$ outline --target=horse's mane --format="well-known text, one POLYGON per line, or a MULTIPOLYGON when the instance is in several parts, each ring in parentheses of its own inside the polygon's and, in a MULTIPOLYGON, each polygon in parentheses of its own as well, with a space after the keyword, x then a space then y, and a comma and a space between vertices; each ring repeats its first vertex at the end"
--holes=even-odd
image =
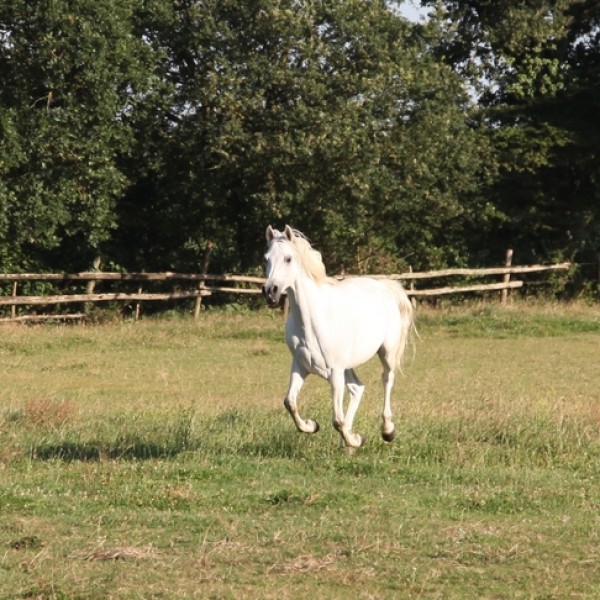
POLYGON ((322 259, 321 253, 312 247, 307 237, 301 232, 295 229, 292 229, 294 235, 291 242, 297 251, 303 268, 312 279, 318 283, 339 283, 336 279, 327 276, 326 269, 322 259))

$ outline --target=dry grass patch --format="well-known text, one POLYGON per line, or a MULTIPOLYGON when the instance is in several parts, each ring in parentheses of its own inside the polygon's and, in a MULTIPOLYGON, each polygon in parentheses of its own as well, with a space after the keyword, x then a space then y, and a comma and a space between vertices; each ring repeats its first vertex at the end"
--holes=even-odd
POLYGON ((70 400, 49 397, 45 398, 38 398, 26 400, 23 406, 22 413, 22 418, 25 424, 32 426, 44 426, 48 427, 59 428, 67 423, 72 422, 76 413, 74 402, 70 400))
POLYGON ((106 538, 102 538, 89 547, 75 551, 70 554, 70 559, 89 561, 98 561, 137 560, 151 560, 159 558, 159 554, 155 548, 150 545, 141 547, 137 546, 119 546, 107 547, 106 538))

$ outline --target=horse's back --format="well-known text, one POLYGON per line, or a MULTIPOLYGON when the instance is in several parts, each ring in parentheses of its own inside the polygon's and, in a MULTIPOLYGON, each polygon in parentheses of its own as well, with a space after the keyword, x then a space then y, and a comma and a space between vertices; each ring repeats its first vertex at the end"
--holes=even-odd
POLYGON ((343 304, 356 307, 364 314, 365 311, 385 311, 385 315, 378 315, 387 318, 395 318, 399 310, 404 310, 404 297, 410 303, 403 288, 397 281, 389 279, 377 279, 366 277, 356 277, 342 280, 338 287, 344 292, 345 298, 343 304))

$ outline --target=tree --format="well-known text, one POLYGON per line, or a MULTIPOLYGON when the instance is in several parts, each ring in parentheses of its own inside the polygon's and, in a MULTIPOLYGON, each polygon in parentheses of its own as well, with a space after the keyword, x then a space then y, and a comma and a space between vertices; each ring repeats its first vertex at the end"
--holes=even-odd
POLYGON ((515 246, 522 260, 551 260, 559 258, 586 260, 596 256, 599 249, 600 219, 599 199, 600 139, 595 123, 600 105, 600 4, 589 0, 535 0, 531 2, 487 2, 476 0, 450 0, 439 3, 435 19, 444 23, 437 54, 471 82, 472 89, 479 95, 481 120, 488 126, 491 141, 496 153, 499 175, 489 192, 500 217, 491 232, 490 241, 496 247, 515 246))
POLYGON ((197 269, 208 241, 215 243, 214 269, 246 270, 259 264, 263 248, 262 233, 267 223, 292 223, 319 241, 330 268, 360 271, 403 268, 408 261, 417 268, 469 262, 465 232, 480 230, 490 217, 488 203, 478 191, 489 175, 486 140, 473 116, 472 104, 461 76, 434 54, 435 25, 421 31, 392 11, 384 0, 306 0, 181 0, 175 3, 125 0, 32 2, 0 0, 1 75, 5 84, 0 91, 0 136, 7 151, 0 162, 0 255, 4 268, 83 268, 98 251, 125 269, 197 269))
POLYGON ((474 190, 484 173, 485 153, 481 137, 470 121, 469 100, 461 80, 448 66, 435 61, 424 38, 415 35, 412 25, 392 12, 383 1, 332 0, 298 3, 290 0, 210 1, 147 4, 138 29, 155 53, 156 72, 164 78, 156 96, 147 99, 153 110, 137 116, 138 156, 131 164, 130 178, 136 182, 121 205, 121 226, 115 248, 127 263, 193 268, 200 262, 205 242, 216 242, 216 267, 247 270, 257 264, 263 248, 262 233, 267 223, 292 223, 319 241, 330 266, 358 270, 400 267, 409 254, 414 265, 441 264, 467 260, 460 234, 463 221, 472 224, 486 215, 474 190), (147 242, 140 252, 128 246, 131 228, 147 242), (126 218, 135 213, 136 223, 126 218))
POLYGON ((131 148, 132 137, 123 120, 143 98, 146 82, 144 76, 145 43, 131 34, 132 1, 110 0, 31 2, 24 0, 1 1, 0 6, 0 138, 3 150, 0 165, 0 269, 87 268, 115 224, 114 203, 126 187, 126 180, 117 160, 131 148))

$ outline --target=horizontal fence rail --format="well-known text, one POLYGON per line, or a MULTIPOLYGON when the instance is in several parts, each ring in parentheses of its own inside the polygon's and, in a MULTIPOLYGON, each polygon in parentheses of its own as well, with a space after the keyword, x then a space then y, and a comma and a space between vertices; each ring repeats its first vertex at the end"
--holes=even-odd
POLYGON ((211 292, 207 290, 196 290, 198 291, 163 293, 120 293, 86 294, 74 294, 64 295, 0 297, 0 306, 5 305, 44 305, 86 302, 127 301, 158 300, 177 300, 188 299, 211 295, 211 292))
POLYGON ((568 270, 572 264, 568 262, 551 265, 538 265, 484 268, 478 269, 459 268, 439 270, 435 270, 424 272, 409 272, 400 274, 382 275, 374 275, 370 277, 407 280, 430 279, 451 276, 478 276, 533 273, 545 271, 568 270))
POLYGON ((0 281, 30 281, 34 280, 43 281, 163 281, 183 280, 194 281, 206 281, 243 282, 260 284, 264 283, 264 278, 255 276, 235 275, 217 275, 190 273, 158 272, 122 273, 116 272, 82 272, 69 274, 44 273, 0 274, 0 281))
MULTIPOLYGON (((139 316, 141 301, 176 301, 194 299, 194 315, 199 316, 202 299, 215 293, 238 294, 260 294, 264 278, 250 275, 213 275, 206 273, 151 272, 127 273, 88 271, 77 273, 36 273, 0 274, 0 282, 12 282, 12 294, 0 296, 0 308, 10 307, 10 316, 0 317, 0 321, 39 321, 51 319, 73 320, 85 318, 89 304, 112 302, 126 304, 135 303, 135 316, 139 316), (86 282, 86 293, 75 292, 71 293, 35 295, 19 295, 19 285, 32 282, 69 283, 86 282), (17 314, 17 307, 37 307, 79 303, 85 308, 82 312, 67 314, 17 314), (137 291, 97 292, 95 286, 104 282, 137 283, 137 291), (143 291, 143 283, 150 284, 170 283, 178 285, 170 291, 143 291), (187 283, 195 285, 194 289, 178 289, 187 283)), ((503 267, 476 269, 461 268, 385 275, 368 275, 375 278, 389 278, 407 282, 406 291, 411 297, 430 297, 478 292, 501 292, 501 298, 505 302, 509 291, 523 287, 525 281, 518 279, 511 280, 511 276, 518 275, 571 269, 571 263, 547 265, 510 266, 511 255, 507 254, 507 264, 503 267), (427 289, 416 289, 415 282, 450 277, 484 277, 502 276, 503 280, 499 282, 438 287, 427 289)), ((338 280, 357 276, 353 275, 339 275, 338 280)))

